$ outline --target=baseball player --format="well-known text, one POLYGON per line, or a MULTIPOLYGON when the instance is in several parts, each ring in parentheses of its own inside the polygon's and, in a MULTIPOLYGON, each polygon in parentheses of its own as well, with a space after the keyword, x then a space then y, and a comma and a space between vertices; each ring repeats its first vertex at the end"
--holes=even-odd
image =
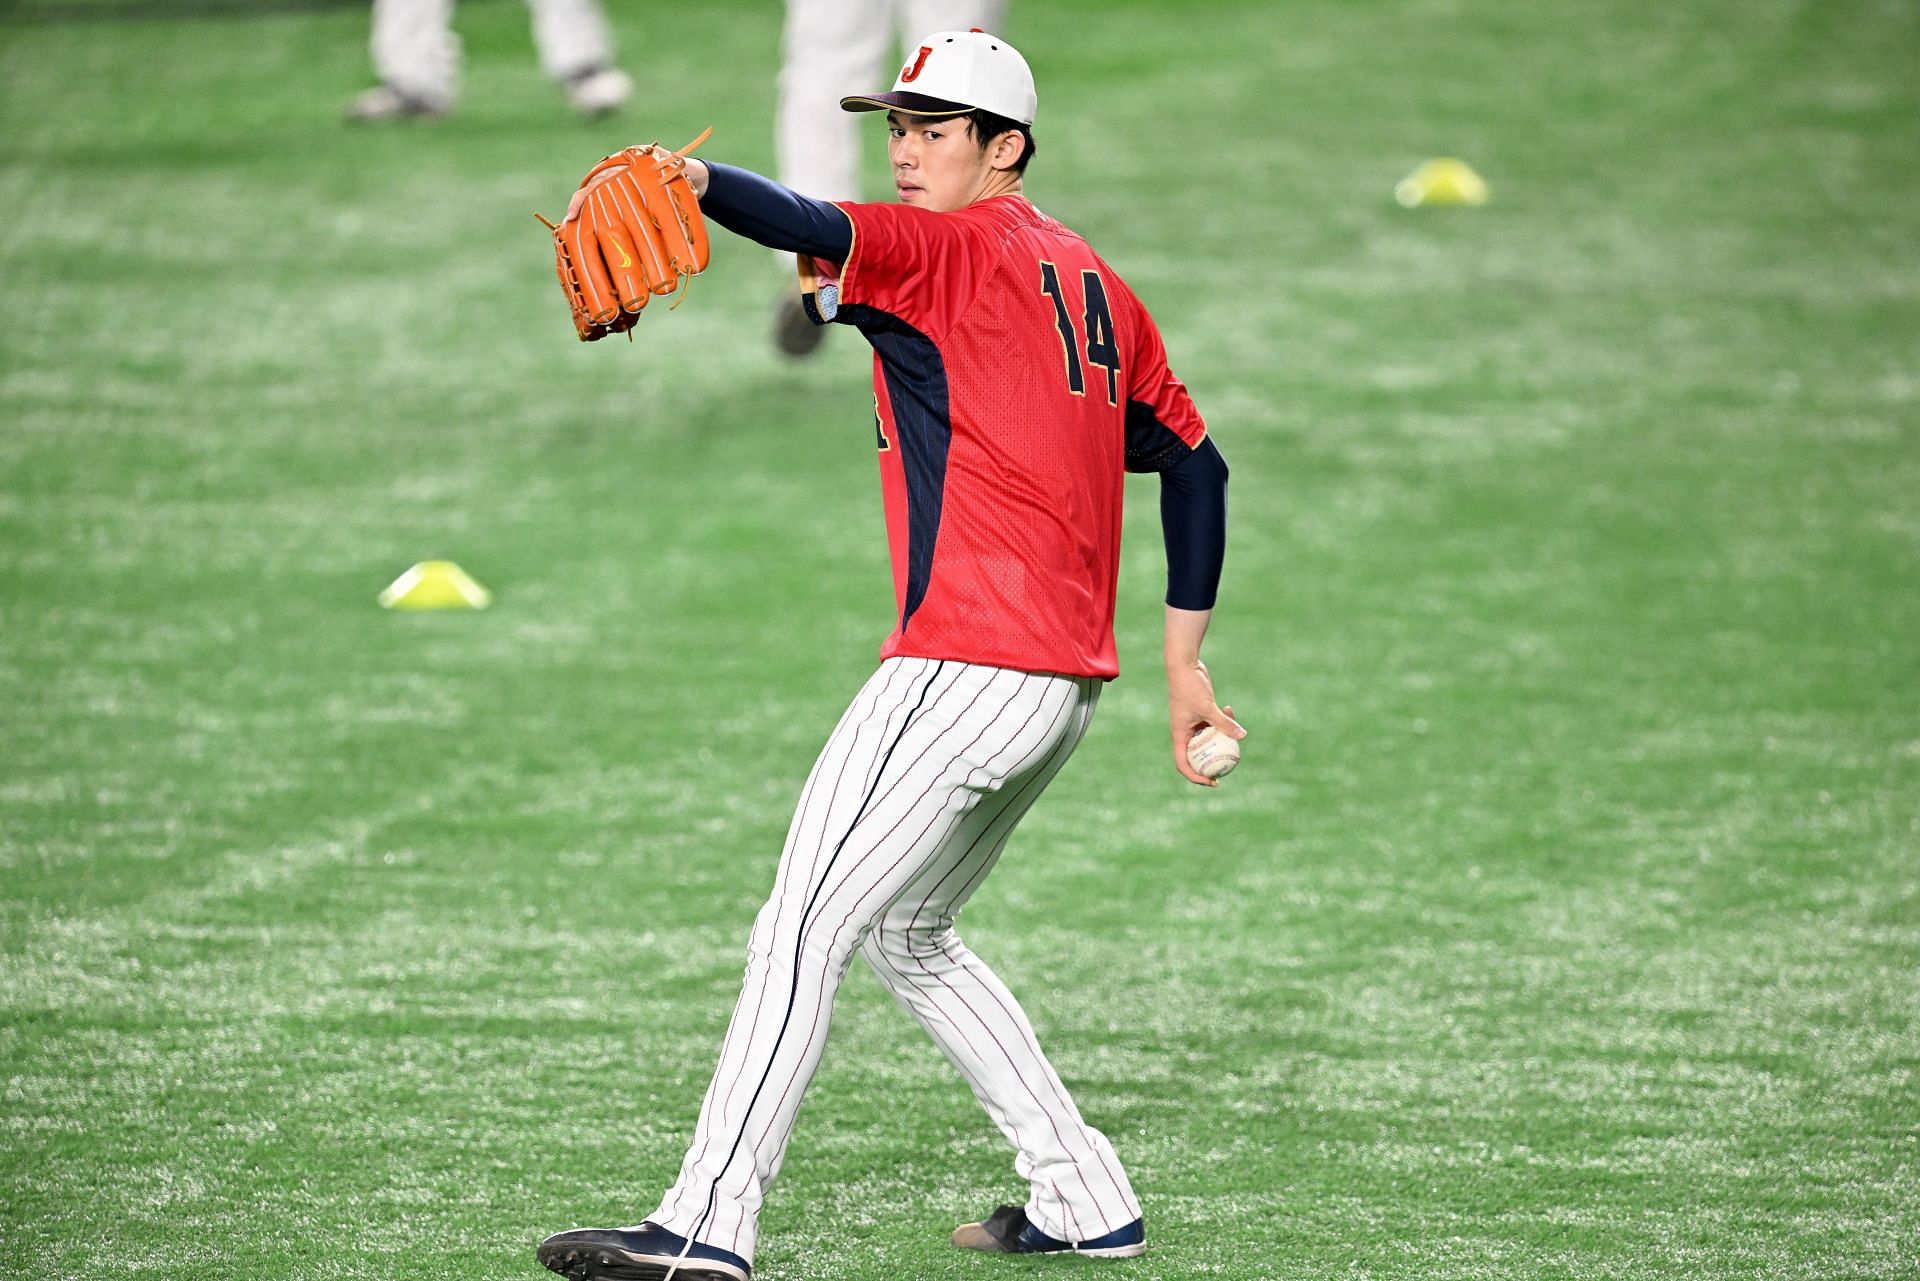
POLYGON ((832 733, 802 791, 770 897, 751 929, 745 980, 679 1176, 647 1219, 628 1228, 562 1231, 538 1246, 540 1262, 570 1277, 746 1281, 760 1212, 824 1044, 836 991, 856 952, 936 1042, 1009 1142, 1028 1197, 955 1230, 954 1245, 982 1251, 1129 1257, 1147 1248, 1140 1206, 1115 1148, 1077 1109, 1013 994, 955 932, 955 917, 994 865, 1014 828, 1085 734, 1104 682, 1118 675, 1113 629, 1124 472, 1157 471, 1169 574, 1164 645, 1174 766, 1194 784, 1211 785, 1186 758, 1188 739, 1208 725, 1237 740, 1246 733, 1216 701, 1200 653, 1224 557, 1226 469, 1140 301, 1080 237, 1036 208, 1023 193, 1037 99, 1026 61, 1000 38, 981 31, 943 31, 921 40, 890 91, 842 99, 847 111, 886 111, 896 203, 824 203, 732 166, 685 161, 703 215, 764 245, 798 254, 810 315, 859 330, 874 349, 875 426, 898 613, 879 666, 832 733))
MULTIPOLYGON (((415 117, 438 117, 451 109, 456 98, 460 56, 460 40, 452 29, 453 0, 374 0, 370 50, 381 83, 355 96, 346 107, 349 122, 375 123, 415 117)), ((562 86, 574 111, 591 118, 614 112, 626 102, 632 91, 631 79, 614 65, 611 33, 598 0, 528 0, 542 70, 562 86)))

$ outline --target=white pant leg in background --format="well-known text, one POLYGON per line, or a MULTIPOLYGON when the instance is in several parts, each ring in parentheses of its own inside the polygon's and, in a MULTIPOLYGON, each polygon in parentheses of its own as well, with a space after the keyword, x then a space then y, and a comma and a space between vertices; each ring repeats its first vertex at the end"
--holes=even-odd
POLYGON ((779 1169, 797 1110, 823 1050, 835 995, 854 953, 883 920, 900 921, 904 942, 869 951, 889 962, 937 948, 965 973, 928 961, 923 978, 887 972, 889 985, 926 1024, 1019 1149, 1018 1165, 1048 1189, 1035 1208, 1042 1229, 1079 1239, 1125 1225, 1139 1212, 1107 1140, 1084 1123, 1033 1039, 1032 1028, 1004 986, 951 936, 951 921, 1020 818, 1077 745, 1097 701, 1100 681, 909 657, 885 661, 855 700, 816 761, 796 810, 771 896, 752 927, 744 982, 680 1177, 650 1219, 676 1233, 753 1258, 760 1205, 779 1169))
MULTIPOLYGON (((969 30, 976 27, 996 35, 1007 35, 1001 28, 1007 10, 1007 0, 896 0, 899 36, 903 50, 902 63, 910 62, 921 38, 936 31, 969 30)), ((892 80, 890 76, 882 89, 890 87, 892 80)))
POLYGON ((806 195, 829 200, 858 199, 860 124, 867 123, 869 133, 878 133, 877 118, 842 112, 838 101, 849 94, 887 91, 903 66, 886 60, 897 39, 903 59, 921 37, 934 31, 977 27, 996 32, 1006 10, 1006 0, 787 0, 776 122, 776 146, 780 182, 806 195))
POLYGON ((374 0, 371 39, 372 60, 378 79, 411 98, 443 107, 451 104, 457 92, 461 44, 452 29, 452 0, 374 0))
POLYGON ((805 195, 832 201, 857 197, 858 155, 855 124, 864 118, 841 111, 839 100, 849 94, 886 90, 893 82, 892 73, 881 78, 880 67, 890 45, 892 0, 787 0, 783 33, 783 60, 778 82, 775 139, 780 182, 805 195))
POLYGON ((565 81, 584 72, 613 66, 614 50, 611 34, 599 0, 528 0, 533 22, 533 33, 543 73, 557 81, 565 81))
MULTIPOLYGON (((457 95, 460 64, 460 41, 452 28, 453 0, 374 0, 371 44, 374 67, 379 79, 410 97, 441 106, 450 105, 457 95)), ((543 72, 559 82, 585 71, 612 66, 614 53, 610 30, 598 0, 528 0, 535 42, 543 72)))

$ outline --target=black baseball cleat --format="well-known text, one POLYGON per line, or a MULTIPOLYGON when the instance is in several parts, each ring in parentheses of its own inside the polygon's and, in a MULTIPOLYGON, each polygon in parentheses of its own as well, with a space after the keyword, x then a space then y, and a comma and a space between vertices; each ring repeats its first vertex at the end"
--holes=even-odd
POLYGON ((802 301, 791 289, 780 295, 774 307, 773 332, 776 346, 789 357, 801 359, 812 355, 821 344, 826 334, 826 326, 815 323, 808 314, 802 301))
POLYGON ((1142 1219, 1097 1238, 1078 1242, 1059 1240, 1044 1233, 1028 1220, 1022 1206, 1002 1206, 982 1222, 961 1225, 953 1233, 952 1242, 956 1247, 997 1253, 1071 1253, 1094 1258, 1128 1258, 1143 1254, 1147 1250, 1142 1219))
POLYGON ((548 1269, 574 1281, 703 1281, 748 1281, 752 1267, 740 1256, 714 1246, 688 1240, 650 1221, 633 1228, 616 1229, 596 1228, 575 1229, 550 1236, 537 1247, 537 1260, 548 1269))

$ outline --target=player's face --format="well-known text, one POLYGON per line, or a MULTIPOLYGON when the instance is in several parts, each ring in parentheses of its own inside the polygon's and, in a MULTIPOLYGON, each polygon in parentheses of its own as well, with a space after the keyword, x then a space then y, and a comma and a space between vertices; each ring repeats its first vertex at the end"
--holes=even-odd
POLYGON ((972 135, 965 119, 926 121, 889 112, 889 162, 900 201, 936 211, 955 211, 979 199, 996 172, 972 135))

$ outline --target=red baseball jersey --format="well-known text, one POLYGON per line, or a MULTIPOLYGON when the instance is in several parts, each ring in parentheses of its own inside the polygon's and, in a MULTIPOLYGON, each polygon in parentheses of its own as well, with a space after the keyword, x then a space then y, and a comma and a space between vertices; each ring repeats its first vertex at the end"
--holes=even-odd
POLYGON ((878 444, 898 615, 881 655, 949 659, 1034 671, 1111 678, 1119 673, 1113 631, 1125 471, 1160 471, 1199 445, 1207 430, 1181 382, 1170 372, 1160 334, 1142 304, 1082 238, 1017 195, 1004 195, 944 214, 903 204, 842 203, 854 226, 853 248, 843 265, 816 264, 838 291, 811 298, 817 313, 860 328, 873 347, 878 444))

